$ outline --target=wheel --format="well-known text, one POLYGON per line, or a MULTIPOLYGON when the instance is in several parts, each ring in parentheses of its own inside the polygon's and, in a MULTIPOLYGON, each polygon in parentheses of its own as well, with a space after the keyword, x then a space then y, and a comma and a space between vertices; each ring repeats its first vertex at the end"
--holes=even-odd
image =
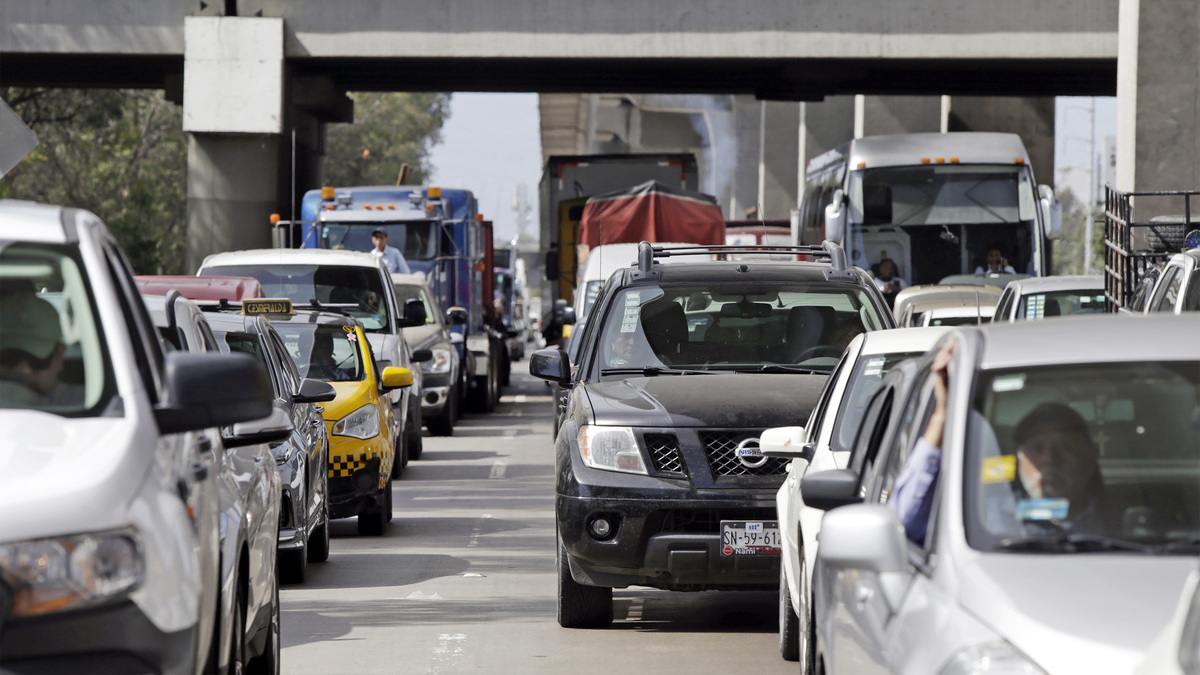
POLYGON ((378 496, 377 503, 373 509, 359 514, 357 518, 357 530, 360 535, 373 536, 379 536, 383 534, 386 528, 390 511, 390 494, 391 482, 389 478, 386 491, 378 496))
POLYGON ((402 477, 407 461, 406 435, 402 432, 396 436, 394 443, 394 455, 391 470, 389 475, 391 479, 398 479, 402 477))
MULTIPOLYGON (((299 584, 305 582, 308 558, 307 550, 308 546, 308 538, 304 533, 307 528, 307 522, 299 527, 297 536, 300 537, 301 544, 300 548, 279 552, 278 558, 279 575, 285 584, 299 584)), ((307 513, 307 504, 301 504, 299 511, 302 515, 307 513)))
POLYGON ((389 524, 393 519, 393 486, 392 481, 389 480, 388 484, 385 490, 385 506, 386 520, 389 524))
POLYGON ((329 557, 330 547, 328 497, 327 476, 325 482, 326 487, 320 524, 314 529, 307 546, 307 557, 309 563, 322 563, 327 561, 329 557))
POLYGON ((243 597, 239 597, 236 603, 230 642, 229 653, 226 672, 230 675, 241 675, 245 669, 246 658, 245 611, 246 599, 243 597))
POLYGON ((471 412, 485 414, 491 411, 493 404, 492 396, 491 377, 487 376, 476 376, 474 379, 474 387, 470 390, 468 395, 469 401, 469 408, 471 412))
POLYGON ((280 675, 280 609, 278 579, 276 579, 272 602, 273 603, 271 620, 268 629, 268 636, 262 653, 249 661, 245 672, 266 675, 280 675))
POLYGON ((784 564, 781 560, 780 571, 779 596, 779 645, 781 657, 787 661, 798 661, 800 652, 800 621, 791 604, 790 589, 784 569, 784 564))
POLYGON ((512 359, 510 351, 505 347, 500 355, 499 364, 499 385, 502 387, 510 386, 511 378, 511 363, 512 359))
POLYGON ((601 627, 608 625, 612 622, 612 589, 605 587, 595 587, 579 584, 572 578, 564 549, 560 542, 558 556, 558 624, 565 628, 578 628, 601 627))
POLYGON ((410 412, 410 419, 408 427, 406 443, 409 459, 414 461, 420 459, 423 451, 422 420, 419 404, 418 404, 414 413, 410 412))
POLYGON ((456 421, 458 413, 458 394, 456 386, 450 390, 442 410, 438 415, 429 419, 426 423, 426 425, 432 435, 439 436, 452 436, 454 429, 454 422, 456 421))

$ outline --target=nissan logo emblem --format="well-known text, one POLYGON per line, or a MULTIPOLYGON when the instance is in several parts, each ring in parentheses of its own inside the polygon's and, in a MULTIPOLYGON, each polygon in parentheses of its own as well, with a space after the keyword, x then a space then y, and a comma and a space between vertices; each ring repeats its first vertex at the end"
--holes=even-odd
POLYGON ((735 455, 740 463, 747 468, 754 469, 761 467, 767 462, 768 458, 761 453, 759 447, 759 439, 751 437, 742 441, 735 447, 735 455))

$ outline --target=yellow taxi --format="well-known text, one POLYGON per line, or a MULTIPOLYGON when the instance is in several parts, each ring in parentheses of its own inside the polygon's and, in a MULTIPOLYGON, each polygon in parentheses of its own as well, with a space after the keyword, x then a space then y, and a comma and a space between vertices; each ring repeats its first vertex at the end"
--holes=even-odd
POLYGON ((268 317, 302 376, 328 382, 336 391, 337 397, 324 405, 323 415, 329 439, 328 480, 328 505, 330 518, 356 517, 360 534, 382 534, 392 518, 391 468, 397 459, 395 444, 400 425, 385 394, 393 390, 412 386, 414 376, 408 368, 392 367, 379 368, 362 327, 357 321, 344 315, 319 309, 298 311, 289 305, 285 311, 274 311, 268 317))

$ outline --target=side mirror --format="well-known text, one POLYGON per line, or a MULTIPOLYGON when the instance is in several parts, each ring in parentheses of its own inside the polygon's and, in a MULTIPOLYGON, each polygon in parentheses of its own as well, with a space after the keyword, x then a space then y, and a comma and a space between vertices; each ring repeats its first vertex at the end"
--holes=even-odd
POLYGON ((293 403, 318 403, 331 401, 336 398, 336 391, 329 383, 322 381, 309 378, 304 378, 301 383, 299 392, 292 396, 293 403))
POLYGON ((401 327, 412 327, 425 325, 428 317, 425 310, 424 303, 418 299, 411 299, 405 302, 403 313, 403 318, 400 323, 401 327))
POLYGON ((577 321, 577 315, 574 307, 567 307, 562 310, 562 321, 563 325, 574 325, 577 321))
POLYGON ((847 469, 821 471, 807 475, 801 479, 800 492, 805 504, 810 507, 826 511, 847 505, 855 504, 860 501, 859 490, 859 476, 855 471, 847 469))
POLYGON ((293 430, 293 425, 291 419, 286 412, 278 408, 274 408, 269 416, 259 420, 238 423, 233 426, 229 435, 223 435, 223 442, 226 448, 233 448, 264 443, 276 443, 286 440, 293 430))
POLYGON ((825 239, 840 244, 844 244, 847 215, 845 201, 845 194, 841 188, 834 191, 831 203, 825 207, 825 239))
POLYGON ((762 454, 767 457, 786 459, 800 458, 811 463, 815 447, 807 441, 807 436, 805 428, 801 426, 771 428, 764 430, 760 436, 759 447, 762 454))
POLYGON ((261 363, 248 354, 234 354, 171 352, 164 356, 164 403, 154 411, 160 434, 170 434, 224 426, 260 419, 271 415, 274 395, 267 373, 261 363))
POLYGON ((858 504, 829 512, 823 517, 818 535, 818 557, 821 564, 836 570, 861 570, 875 572, 885 601, 893 612, 899 608, 909 579, 908 545, 903 528, 897 516, 887 506, 875 504, 858 504))
POLYGON ((428 349, 419 349, 414 351, 413 351, 410 357, 410 361, 414 363, 422 363, 434 360, 432 350, 428 349))
POLYGON ((1056 200, 1053 189, 1047 185, 1038 185, 1039 197, 1039 206, 1045 230, 1045 236, 1049 239, 1059 239, 1062 235, 1062 210, 1061 203, 1056 200))
POLYGON ((446 316, 447 322, 451 325, 464 325, 468 323, 469 315, 465 308, 458 306, 452 306, 446 310, 446 316))
POLYGON ((544 263, 545 276, 548 281, 557 281, 560 275, 559 264, 559 252, 557 248, 546 251, 544 263))
POLYGON ((571 377, 570 366, 564 352, 556 347, 535 351, 531 356, 529 370, 530 374, 541 379, 564 385, 569 384, 571 377))
POLYGON ((413 385, 413 374, 411 370, 407 368, 390 366, 383 369, 381 376, 381 380, 382 388, 387 391, 409 387, 413 385))

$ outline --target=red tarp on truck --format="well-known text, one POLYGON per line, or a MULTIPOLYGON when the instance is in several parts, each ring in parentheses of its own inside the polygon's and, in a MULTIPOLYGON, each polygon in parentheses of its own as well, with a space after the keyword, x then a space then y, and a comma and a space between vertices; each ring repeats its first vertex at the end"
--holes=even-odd
POLYGON ((725 241, 725 224, 723 215, 714 196, 672 188, 654 181, 649 181, 628 189, 589 197, 585 205, 580 226, 579 244, 591 248, 610 243, 663 242, 687 242, 706 245, 723 245, 725 241))

